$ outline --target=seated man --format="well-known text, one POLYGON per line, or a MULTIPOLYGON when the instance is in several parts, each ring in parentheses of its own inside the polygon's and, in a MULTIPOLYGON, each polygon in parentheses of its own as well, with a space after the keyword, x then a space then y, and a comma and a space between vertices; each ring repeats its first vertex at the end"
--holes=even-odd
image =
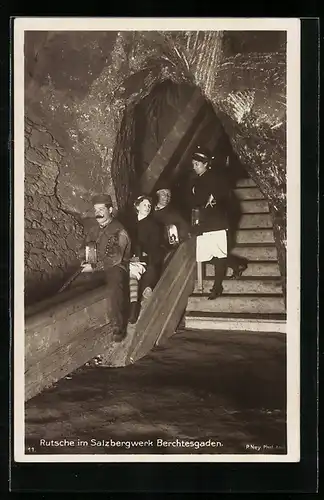
POLYGON ((129 236, 123 225, 112 215, 113 211, 112 201, 110 195, 98 195, 92 199, 95 215, 95 219, 88 229, 85 242, 86 245, 91 242, 95 243, 96 249, 97 261, 95 265, 87 263, 82 263, 82 273, 92 273, 91 277, 96 281, 107 284, 107 292, 111 299, 111 310, 109 312, 113 330, 113 340, 119 342, 124 339, 126 335, 127 315, 128 277, 131 252, 131 244, 129 236))
POLYGON ((168 188, 159 189, 156 193, 157 197, 157 203, 154 210, 153 214, 155 219, 159 222, 165 227, 168 234, 167 246, 173 246, 176 242, 180 243, 189 238, 190 234, 190 229, 189 225, 183 218, 180 214, 171 204, 171 190, 168 188), (172 233, 172 228, 173 230, 175 225, 178 236, 178 242, 176 236, 176 235, 172 233))

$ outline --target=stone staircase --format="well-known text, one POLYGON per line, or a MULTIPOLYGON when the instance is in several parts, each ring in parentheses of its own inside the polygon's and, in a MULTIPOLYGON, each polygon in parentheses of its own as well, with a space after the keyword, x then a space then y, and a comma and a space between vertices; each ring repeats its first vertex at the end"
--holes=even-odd
POLYGON ((208 293, 213 284, 214 266, 207 263, 203 264, 202 272, 203 282, 203 288, 199 289, 197 279, 193 293, 189 298, 184 319, 186 328, 191 329, 276 332, 286 332, 286 312, 276 247, 274 241, 273 226, 268 204, 261 192, 252 179, 243 179, 237 183, 235 193, 240 201, 242 215, 236 235, 236 244, 232 253, 247 258, 249 262, 248 267, 240 279, 230 279, 231 269, 227 271, 227 276, 223 283, 224 291, 222 296, 212 301, 208 300, 208 293))

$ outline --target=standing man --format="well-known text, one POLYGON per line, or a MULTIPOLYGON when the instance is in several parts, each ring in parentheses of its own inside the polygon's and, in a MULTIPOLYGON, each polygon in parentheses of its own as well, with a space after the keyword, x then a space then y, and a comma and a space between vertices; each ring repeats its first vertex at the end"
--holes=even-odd
POLYGON ((230 224, 229 217, 230 189, 230 185, 226 175, 221 169, 210 169, 210 163, 211 157, 199 147, 194 154, 192 161, 193 169, 196 175, 191 186, 191 206, 195 211, 197 215, 197 224, 193 226, 193 232, 197 235, 196 252, 196 258, 197 262, 212 262, 215 266, 215 276, 214 283, 208 298, 212 300, 216 298, 222 294, 223 290, 222 282, 225 277, 228 266, 232 267, 234 276, 238 278, 247 267, 246 261, 236 256, 228 254, 228 231, 230 224))
POLYGON ((107 293, 111 300, 111 320, 113 331, 113 341, 120 342, 126 337, 128 296, 129 278, 129 264, 131 253, 131 245, 130 238, 124 227, 117 219, 113 217, 113 207, 110 195, 98 195, 92 198, 95 215, 95 221, 90 227, 87 234, 85 242, 86 245, 91 242, 95 243, 96 247, 97 261, 94 267, 88 263, 82 264, 82 273, 93 273, 93 277, 96 281, 105 283, 107 286, 107 293))

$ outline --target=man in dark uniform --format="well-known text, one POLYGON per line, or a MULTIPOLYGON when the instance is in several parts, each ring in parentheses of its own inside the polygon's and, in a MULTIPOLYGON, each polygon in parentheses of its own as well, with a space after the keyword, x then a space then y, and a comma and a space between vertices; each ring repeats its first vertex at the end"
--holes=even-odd
MULTIPOLYGON (((168 187, 164 187, 159 189, 156 193, 157 198, 157 202, 154 208, 153 214, 155 219, 163 225, 166 229, 171 228, 175 226, 178 234, 179 244, 189 238, 190 232, 190 226, 184 219, 178 211, 172 206, 171 197, 171 191, 168 187)), ((168 240, 167 243, 173 245, 168 240)))
POLYGON ((111 300, 111 311, 112 317, 110 318, 113 330, 113 340, 119 342, 124 339, 126 335, 127 317, 127 301, 129 265, 131 254, 131 245, 130 238, 124 227, 117 219, 113 217, 113 209, 111 197, 108 195, 97 195, 92 199, 95 215, 95 219, 88 229, 85 241, 85 245, 92 243, 96 244, 97 261, 95 267, 88 263, 82 264, 82 273, 92 273, 92 278, 99 283, 107 283, 107 292, 111 300))
POLYGON ((228 230, 230 226, 229 208, 230 198, 230 183, 223 169, 214 168, 210 168, 210 156, 200 148, 194 153, 192 162, 194 171, 196 175, 192 182, 191 189, 190 201, 192 209, 196 210, 198 223, 193 225, 192 231, 197 235, 196 254, 196 258, 197 262, 212 262, 215 266, 215 277, 213 286, 210 292, 209 299, 214 299, 222 294, 223 291, 222 282, 226 274, 228 266, 233 268, 233 275, 238 278, 247 267, 246 261, 238 257, 228 253, 228 230))

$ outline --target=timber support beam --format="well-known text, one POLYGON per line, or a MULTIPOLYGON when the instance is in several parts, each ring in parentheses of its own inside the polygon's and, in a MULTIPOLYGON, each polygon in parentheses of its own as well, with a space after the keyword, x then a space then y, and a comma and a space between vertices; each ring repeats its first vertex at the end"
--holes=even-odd
POLYGON ((205 103, 205 100, 199 88, 197 88, 183 111, 179 116, 176 122, 169 133, 165 138, 161 146, 155 155, 149 166, 143 174, 140 180, 141 192, 147 195, 151 193, 165 168, 169 163, 179 144, 188 131, 191 125, 193 120, 205 103))

